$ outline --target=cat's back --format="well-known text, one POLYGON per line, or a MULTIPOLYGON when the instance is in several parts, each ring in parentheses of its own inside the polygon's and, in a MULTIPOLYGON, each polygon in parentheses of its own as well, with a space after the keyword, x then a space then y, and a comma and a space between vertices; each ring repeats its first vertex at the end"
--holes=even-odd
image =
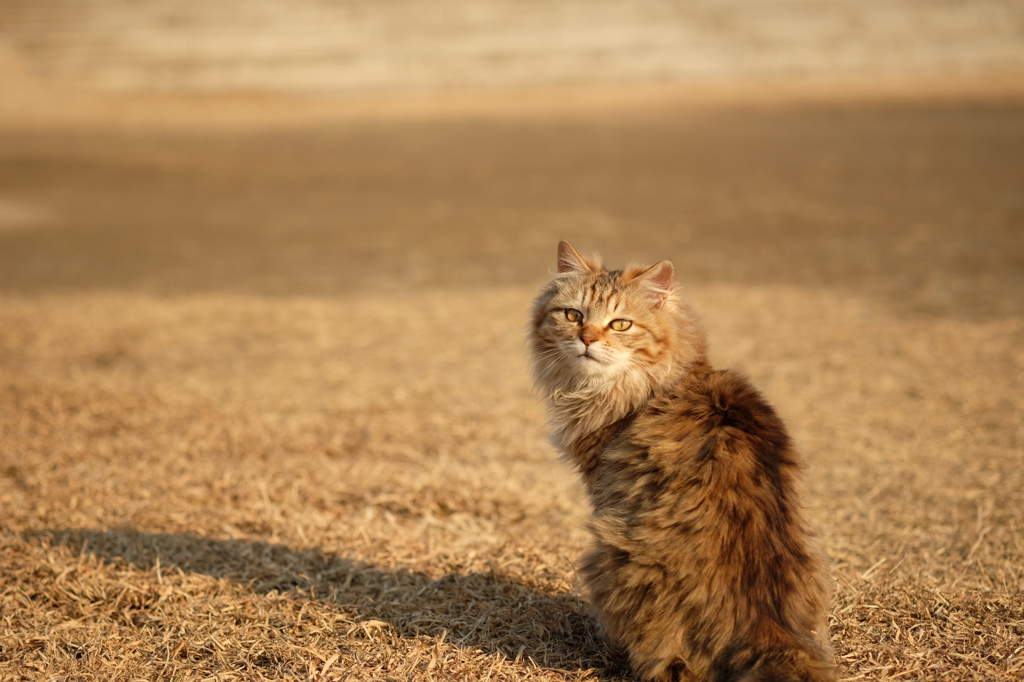
POLYGON ((663 429, 666 437, 675 438, 692 423, 706 433, 734 438, 755 438, 774 450, 788 450, 791 445, 785 426, 773 408, 744 374, 733 370, 706 370, 692 372, 673 386, 655 395, 649 410, 650 424, 640 428, 663 429))
POLYGON ((771 405, 743 374, 732 370, 717 370, 702 366, 657 392, 631 425, 628 436, 629 446, 623 454, 642 452, 667 473, 681 470, 690 473, 708 466, 721 470, 735 467, 750 475, 780 473, 799 467, 799 462, 784 424, 771 405))
MULTIPOLYGON (((739 535, 751 533, 750 541, 768 544, 782 554, 801 554, 797 538, 804 530, 800 512, 798 482, 801 463, 783 423, 771 406, 742 374, 729 370, 714 370, 704 365, 656 394, 643 411, 608 446, 592 479, 591 489, 596 513, 607 520, 630 527, 631 543, 646 544, 645 552, 676 546, 683 535, 688 536, 691 550, 706 550, 709 560, 739 535)), ((751 567, 736 566, 740 572, 751 567)))
POLYGON ((824 620, 828 591, 826 574, 802 515, 798 493, 799 459, 777 413, 741 373, 701 368, 654 396, 646 408, 608 449, 593 484, 595 548, 581 570, 608 631, 627 644, 643 679, 703 679, 714 667, 735 672, 754 669, 758 660, 778 659, 819 671, 797 679, 832 680, 824 620), (690 674, 670 673, 678 660, 689 660, 690 674), (682 642, 678 651, 658 649, 667 641, 682 642))

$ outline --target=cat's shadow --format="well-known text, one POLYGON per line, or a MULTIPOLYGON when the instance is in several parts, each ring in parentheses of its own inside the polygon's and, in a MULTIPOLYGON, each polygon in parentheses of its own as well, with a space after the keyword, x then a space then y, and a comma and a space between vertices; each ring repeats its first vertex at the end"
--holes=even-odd
POLYGON ((403 569, 385 569, 330 554, 319 549, 297 550, 278 544, 250 540, 212 539, 190 534, 153 534, 127 528, 107 530, 68 529, 35 533, 53 544, 95 555, 110 563, 125 563, 144 570, 180 571, 228 579, 264 595, 272 591, 334 603, 361 621, 376 620, 388 623, 400 637, 446 636, 448 642, 515 659, 524 656, 545 667, 569 670, 594 670, 600 679, 617 678, 627 670, 621 654, 609 651, 586 604, 577 596, 550 594, 495 573, 450 574, 437 579, 403 569))

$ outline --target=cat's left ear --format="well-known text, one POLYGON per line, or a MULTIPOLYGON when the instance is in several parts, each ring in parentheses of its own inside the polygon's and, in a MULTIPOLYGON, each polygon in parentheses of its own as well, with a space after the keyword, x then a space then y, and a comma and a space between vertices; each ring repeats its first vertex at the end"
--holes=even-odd
POLYGON ((667 300, 671 291, 674 272, 674 266, 669 260, 663 260, 637 275, 635 280, 642 289, 647 297, 653 302, 655 309, 663 306, 667 300))
POLYGON ((557 264, 557 272, 560 274, 571 272, 584 273, 592 269, 590 265, 567 241, 563 240, 558 243, 557 264))

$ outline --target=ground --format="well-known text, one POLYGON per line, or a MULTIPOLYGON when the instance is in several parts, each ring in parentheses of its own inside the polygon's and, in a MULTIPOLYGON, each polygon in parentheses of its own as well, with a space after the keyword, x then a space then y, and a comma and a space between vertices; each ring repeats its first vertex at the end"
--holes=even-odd
POLYGON ((299 124, 244 125, 172 126, 7 125, 0 140, 0 679, 549 679, 627 679, 620 654, 608 651, 578 589, 574 566, 586 546, 586 506, 574 475, 547 443, 542 405, 530 389, 524 339, 530 300, 554 267, 555 245, 562 238, 611 262, 674 260, 679 287, 705 315, 715 363, 747 372, 785 418, 805 458, 808 513, 818 526, 837 582, 830 627, 844 680, 1018 680, 1024 673, 1024 98, 973 95, 729 99, 621 107, 569 106, 514 116, 494 107, 385 117, 299 117, 299 124))

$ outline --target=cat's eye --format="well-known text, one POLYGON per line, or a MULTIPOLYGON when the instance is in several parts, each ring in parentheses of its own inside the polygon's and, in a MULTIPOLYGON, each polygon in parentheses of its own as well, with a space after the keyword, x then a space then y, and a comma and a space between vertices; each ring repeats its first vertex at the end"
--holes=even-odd
POLYGON ((583 319, 583 315, 579 310, 568 308, 570 309, 565 309, 565 315, 568 320, 575 323, 579 322, 583 319))
POLYGON ((629 320, 621 319, 617 319, 612 321, 609 325, 610 328, 616 331, 623 331, 629 329, 633 323, 629 320))

